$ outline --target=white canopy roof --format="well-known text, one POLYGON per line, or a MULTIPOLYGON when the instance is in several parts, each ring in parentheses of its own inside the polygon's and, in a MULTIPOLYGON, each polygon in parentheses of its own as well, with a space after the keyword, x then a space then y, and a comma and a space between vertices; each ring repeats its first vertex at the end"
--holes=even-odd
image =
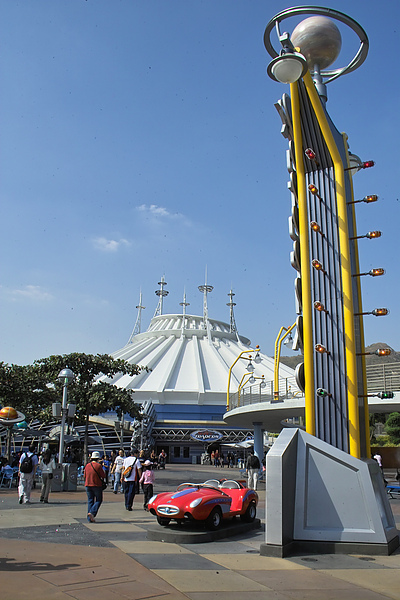
MULTIPOLYGON (((241 352, 251 348, 249 340, 231 329, 230 325, 224 322, 198 316, 181 314, 161 314, 153 318, 147 331, 133 336, 127 345, 112 354, 113 358, 120 359, 149 368, 149 372, 143 371, 137 376, 120 375, 111 380, 118 387, 135 390, 135 403, 150 400, 156 404, 186 404, 225 405, 229 370, 231 366, 241 352)), ((273 381, 274 369, 273 359, 260 352, 261 361, 258 365, 253 362, 255 378, 264 375, 265 381, 273 381)), ((239 360, 233 368, 230 389, 232 393, 237 390, 248 363, 248 354, 244 360, 239 360)), ((280 377, 293 377, 294 370, 281 364, 280 369, 280 377)))

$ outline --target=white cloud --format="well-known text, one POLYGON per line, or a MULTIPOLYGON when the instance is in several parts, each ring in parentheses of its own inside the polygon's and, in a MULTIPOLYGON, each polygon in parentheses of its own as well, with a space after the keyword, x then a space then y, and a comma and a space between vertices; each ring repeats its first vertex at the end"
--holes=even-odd
POLYGON ((118 251, 122 247, 126 247, 130 246, 130 242, 126 239, 122 238, 118 240, 108 239, 104 237, 97 237, 92 240, 95 249, 105 252, 113 253, 118 251))
POLYGON ((164 207, 159 206, 155 204, 147 205, 143 204, 136 207, 137 210, 147 216, 147 218, 162 219, 160 218, 171 220, 180 220, 184 222, 188 225, 190 224, 189 220, 183 214, 179 213, 172 213, 164 207))
POLYGON ((38 302, 49 301, 53 299, 53 295, 47 292, 39 286, 33 285, 27 285, 20 289, 9 289, 5 290, 6 294, 13 300, 22 299, 26 299, 38 302))

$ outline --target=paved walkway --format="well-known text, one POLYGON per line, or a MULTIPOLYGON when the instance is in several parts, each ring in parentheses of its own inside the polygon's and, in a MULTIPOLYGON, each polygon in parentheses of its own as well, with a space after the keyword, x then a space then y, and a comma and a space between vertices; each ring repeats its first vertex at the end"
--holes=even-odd
MULTIPOLYGON (((400 551, 388 557, 327 555, 305 556, 283 559, 259 556, 259 548, 264 539, 263 530, 250 531, 244 536, 202 544, 172 544, 146 540, 147 527, 154 526, 155 518, 142 510, 143 495, 136 496, 133 513, 125 512, 123 498, 107 490, 96 523, 90 525, 86 519, 86 495, 83 487, 76 492, 52 493, 49 505, 39 504, 39 490, 32 491, 32 505, 18 505, 17 490, 1 488, 0 493, 0 600, 72 600, 152 600, 211 600, 244 600, 369 600, 400 599, 400 551)), ((156 472, 156 491, 173 489, 182 481, 201 481, 216 475, 215 467, 168 465, 166 470, 156 472)), ((400 520, 400 499, 390 501, 398 524, 400 520)), ((264 518, 265 491, 261 488, 258 516, 264 518)), ((229 477, 238 478, 238 469, 229 470, 229 477)), ((218 469, 219 477, 227 476, 227 470, 218 469)))

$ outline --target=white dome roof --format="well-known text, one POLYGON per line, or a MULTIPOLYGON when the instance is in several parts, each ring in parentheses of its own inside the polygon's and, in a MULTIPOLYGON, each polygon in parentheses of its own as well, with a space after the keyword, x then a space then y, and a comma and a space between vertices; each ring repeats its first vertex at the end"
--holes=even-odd
MULTIPOLYGON (((246 338, 230 331, 230 325, 224 322, 192 315, 174 314, 162 314, 153 318, 147 331, 133 336, 128 344, 111 355, 116 359, 123 359, 131 363, 150 368, 149 372, 143 371, 136 376, 118 375, 111 380, 117 387, 135 390, 135 403, 150 400, 155 404, 188 404, 225 406, 229 369, 240 353, 250 348, 250 341, 246 338)), ((274 360, 260 352, 261 363, 257 364, 253 362, 255 378, 264 375, 264 381, 273 381, 274 373, 274 360)), ((230 391, 236 391, 246 371, 247 360, 238 360, 232 371, 230 391)), ((280 377, 293 377, 295 371, 281 364, 280 369, 280 377)))

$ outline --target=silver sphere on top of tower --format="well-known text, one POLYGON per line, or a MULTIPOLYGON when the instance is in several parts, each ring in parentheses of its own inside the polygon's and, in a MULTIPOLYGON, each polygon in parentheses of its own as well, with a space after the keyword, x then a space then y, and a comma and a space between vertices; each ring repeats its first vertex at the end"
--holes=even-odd
POLYGON ((339 55, 341 49, 342 41, 341 35, 339 30, 335 23, 329 18, 322 16, 314 16, 301 21, 295 28, 291 36, 291 41, 295 47, 300 48, 300 51, 306 59, 309 68, 311 72, 315 70, 317 64, 320 70, 325 69, 333 63, 339 55))

